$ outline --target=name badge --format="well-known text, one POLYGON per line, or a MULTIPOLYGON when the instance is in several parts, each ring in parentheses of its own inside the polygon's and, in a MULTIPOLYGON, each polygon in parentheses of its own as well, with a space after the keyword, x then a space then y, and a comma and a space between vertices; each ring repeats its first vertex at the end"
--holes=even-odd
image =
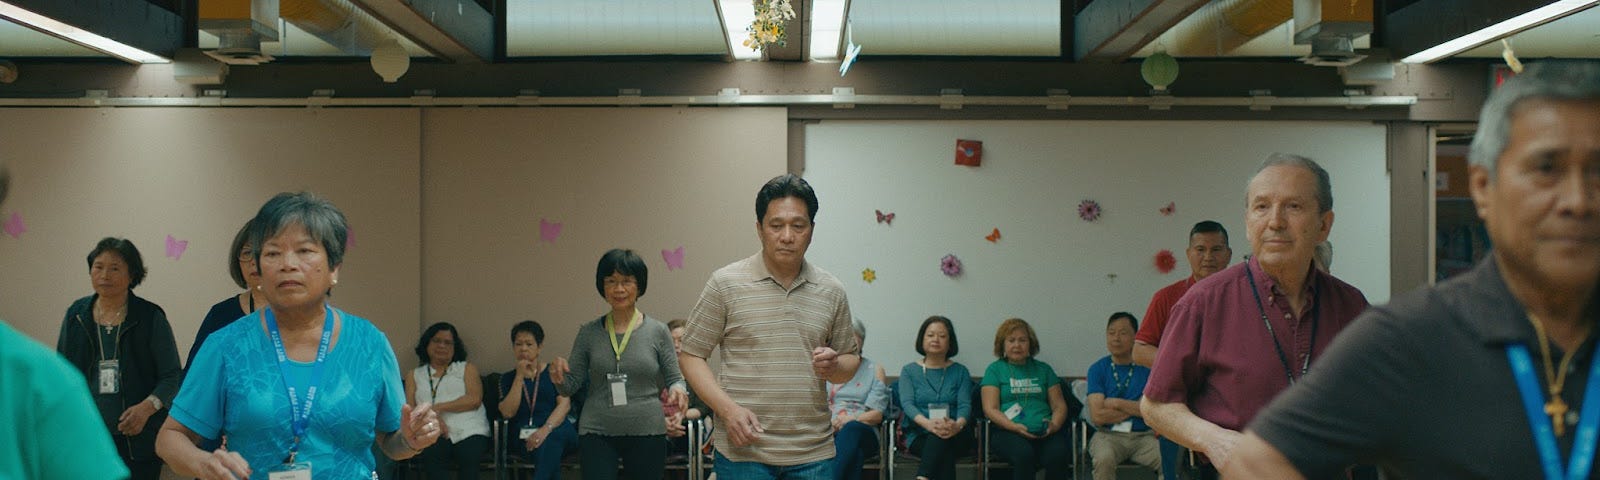
POLYGON ((1114 432, 1120 432, 1127 433, 1132 431, 1133 426, 1133 422, 1130 420, 1126 420, 1113 425, 1111 429, 1114 432))
POLYGON ((1022 417, 1023 409, 1019 403, 1015 403, 1003 412, 1009 420, 1020 422, 1022 417))
POLYGON ((606 375, 610 384, 610 388, 612 400, 611 406, 623 406, 627 405, 627 396, 626 387, 628 375, 620 373, 611 373, 606 375))
POLYGON ((111 359, 99 361, 98 366, 98 393, 103 394, 115 394, 119 393, 120 383, 120 367, 118 359, 111 359))
POLYGON ((525 427, 520 429, 519 440, 526 440, 530 437, 534 435, 538 428, 530 427, 525 427))
POLYGON ((268 480, 312 480, 312 470, 310 462, 296 462, 296 463, 276 465, 268 469, 268 480))
POLYGON ((949 405, 944 403, 936 403, 928 405, 929 419, 934 420, 943 420, 949 418, 949 405))

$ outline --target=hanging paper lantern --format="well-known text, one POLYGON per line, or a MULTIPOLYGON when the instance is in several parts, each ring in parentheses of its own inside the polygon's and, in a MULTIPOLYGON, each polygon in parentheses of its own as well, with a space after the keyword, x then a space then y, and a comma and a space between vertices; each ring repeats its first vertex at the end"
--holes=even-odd
POLYGON ((394 83, 409 70, 410 62, 410 55, 396 39, 388 39, 374 48, 370 58, 370 62, 373 69, 386 83, 394 83))
POLYGON ((1140 70, 1142 78, 1156 90, 1164 91, 1178 78, 1179 68, 1177 60, 1164 51, 1158 51, 1143 60, 1140 70))

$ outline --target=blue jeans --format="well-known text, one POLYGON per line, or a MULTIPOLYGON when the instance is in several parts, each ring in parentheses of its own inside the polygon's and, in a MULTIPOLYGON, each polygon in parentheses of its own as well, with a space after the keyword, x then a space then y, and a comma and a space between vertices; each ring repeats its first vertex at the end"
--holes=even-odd
POLYGON ((742 480, 833 480, 834 475, 832 459, 790 466, 775 466, 752 462, 735 462, 728 459, 719 452, 715 455, 713 469, 719 479, 742 480))
POLYGON ((560 426, 550 432, 543 443, 537 449, 530 451, 526 449, 526 443, 518 438, 519 428, 512 428, 508 440, 508 453, 531 461, 535 466, 533 478, 537 480, 560 479, 560 468, 563 456, 566 452, 575 448, 578 440, 575 428, 571 422, 563 421, 560 426))
POLYGON ((1158 437, 1158 442, 1161 458, 1162 476, 1163 480, 1177 480, 1180 468, 1182 452, 1177 444, 1164 436, 1158 437))
POLYGON ((861 478, 865 460, 878 452, 879 448, 877 431, 876 427, 857 421, 850 421, 845 424, 835 434, 834 440, 836 451, 834 461, 835 478, 839 480, 856 480, 861 478))

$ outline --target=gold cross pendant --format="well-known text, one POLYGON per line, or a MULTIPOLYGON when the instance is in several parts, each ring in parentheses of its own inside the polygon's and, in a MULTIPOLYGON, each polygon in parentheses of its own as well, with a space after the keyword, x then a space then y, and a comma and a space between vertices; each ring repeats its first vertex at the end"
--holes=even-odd
POLYGON ((1553 396, 1546 404, 1544 410, 1551 418, 1553 428, 1555 436, 1559 438, 1564 435, 1565 417, 1568 407, 1559 396, 1553 396))

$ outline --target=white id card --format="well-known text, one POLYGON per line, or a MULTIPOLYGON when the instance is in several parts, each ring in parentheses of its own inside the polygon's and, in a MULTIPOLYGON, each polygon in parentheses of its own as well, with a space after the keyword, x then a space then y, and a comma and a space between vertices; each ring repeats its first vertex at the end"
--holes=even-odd
POLYGON ((610 385, 612 401, 611 406, 623 406, 627 405, 627 391, 626 393, 627 374, 616 373, 606 374, 610 385))
POLYGON ((949 405, 944 403, 936 403, 928 405, 929 419, 934 420, 941 420, 949 418, 949 405))
POLYGON ((1130 420, 1126 420, 1113 425, 1111 429, 1114 432, 1122 432, 1124 433, 1131 432, 1133 427, 1133 422, 1130 420))
POLYGON ((1023 412, 1023 409, 1019 403, 1015 403, 1003 412, 1008 419, 1014 421, 1020 421, 1020 418, 1023 412))
POLYGON ((98 363, 98 393, 103 394, 115 394, 119 393, 120 379, 120 368, 118 359, 113 359, 109 360, 103 360, 98 363))
POLYGON ((268 470, 268 480, 312 480, 312 470, 310 462, 297 462, 290 464, 282 464, 276 465, 268 470))
POLYGON ((519 440, 525 440, 534 435, 538 428, 530 427, 523 427, 520 431, 519 436, 519 440))

